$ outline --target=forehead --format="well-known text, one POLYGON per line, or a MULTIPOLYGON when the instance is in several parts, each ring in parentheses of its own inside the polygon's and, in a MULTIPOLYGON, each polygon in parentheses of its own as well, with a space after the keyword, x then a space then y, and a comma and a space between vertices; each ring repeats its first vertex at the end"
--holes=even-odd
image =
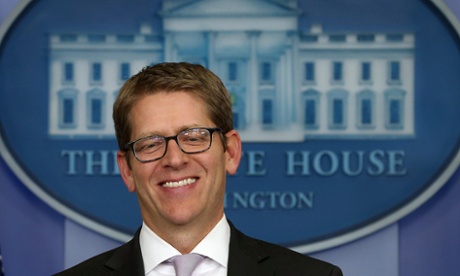
POLYGON ((184 129, 184 128, 200 126, 213 126, 204 102, 197 96, 187 92, 181 91, 177 92, 161 92, 147 95, 138 100, 131 110, 131 123, 134 137, 139 137, 139 135, 147 135, 156 133, 161 134, 170 134, 184 129))

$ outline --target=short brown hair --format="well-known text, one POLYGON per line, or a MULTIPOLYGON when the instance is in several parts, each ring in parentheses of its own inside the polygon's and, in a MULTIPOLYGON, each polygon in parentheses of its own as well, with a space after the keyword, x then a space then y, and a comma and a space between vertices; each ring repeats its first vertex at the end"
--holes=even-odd
POLYGON ((132 129, 130 118, 131 110, 136 103, 145 96, 159 92, 172 92, 183 91, 195 95, 203 101, 211 119, 224 133, 233 129, 233 122, 232 105, 229 93, 219 77, 201 65, 182 62, 177 63, 167 62, 145 67, 138 73, 127 80, 121 88, 113 107, 113 118, 119 149, 125 151, 125 145, 130 142, 132 129))

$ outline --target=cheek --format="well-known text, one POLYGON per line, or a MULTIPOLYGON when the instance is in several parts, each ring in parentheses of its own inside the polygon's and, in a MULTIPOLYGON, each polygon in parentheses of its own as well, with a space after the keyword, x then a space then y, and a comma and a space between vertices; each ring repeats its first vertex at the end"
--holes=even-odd
POLYGON ((216 189, 223 189, 225 190, 226 177, 227 177, 226 165, 225 158, 221 157, 220 159, 216 159, 216 160, 217 161, 212 164, 211 164, 214 175, 214 177, 213 177, 215 181, 216 189))
POLYGON ((152 180, 153 175, 154 177, 154 168, 151 163, 146 163, 141 165, 133 169, 133 174, 136 185, 136 187, 141 188, 143 187, 141 186, 147 186, 152 180))

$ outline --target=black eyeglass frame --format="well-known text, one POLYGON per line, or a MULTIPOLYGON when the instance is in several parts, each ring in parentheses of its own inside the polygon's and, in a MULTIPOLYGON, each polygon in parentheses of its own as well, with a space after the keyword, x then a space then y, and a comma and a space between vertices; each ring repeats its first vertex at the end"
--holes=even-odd
MULTIPOLYGON (((194 128, 189 128, 181 131, 177 134, 173 136, 152 135, 141 137, 135 140, 130 142, 125 145, 125 151, 130 149, 137 160, 142 163, 146 163, 156 161, 162 159, 166 155, 168 147, 169 140, 174 140, 182 152, 188 154, 195 154, 204 152, 210 149, 213 141, 213 136, 214 132, 219 132, 224 135, 225 134, 220 127, 216 127, 212 128, 200 127, 192 127, 194 128), (178 136, 184 132, 194 129, 203 129, 208 131, 210 136, 210 141, 208 147, 202 150, 194 152, 188 152, 183 149, 180 144, 178 140, 178 136), (138 157, 134 148, 134 144, 139 141, 147 138, 151 138, 153 137, 159 137, 164 139, 165 145, 164 153, 159 157, 149 160, 142 160, 138 157)), ((224 147, 225 150, 225 144, 224 147)))

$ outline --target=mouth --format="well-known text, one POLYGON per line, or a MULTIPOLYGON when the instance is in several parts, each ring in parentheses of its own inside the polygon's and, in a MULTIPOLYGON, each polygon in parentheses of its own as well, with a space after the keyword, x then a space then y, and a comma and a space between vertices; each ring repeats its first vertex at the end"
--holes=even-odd
POLYGON ((162 184, 163 187, 172 188, 182 187, 185 186, 195 183, 197 179, 195 178, 189 178, 185 179, 177 181, 169 181, 162 184))

